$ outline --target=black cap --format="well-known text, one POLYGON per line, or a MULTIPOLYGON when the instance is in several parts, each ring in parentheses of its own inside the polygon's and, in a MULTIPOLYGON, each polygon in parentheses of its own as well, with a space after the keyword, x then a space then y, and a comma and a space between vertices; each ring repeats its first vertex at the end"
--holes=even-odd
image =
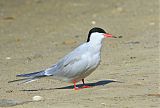
POLYGON ((98 27, 95 27, 91 29, 88 34, 87 42, 91 41, 90 40, 90 36, 91 34, 96 32, 101 33, 106 33, 103 29, 98 27))

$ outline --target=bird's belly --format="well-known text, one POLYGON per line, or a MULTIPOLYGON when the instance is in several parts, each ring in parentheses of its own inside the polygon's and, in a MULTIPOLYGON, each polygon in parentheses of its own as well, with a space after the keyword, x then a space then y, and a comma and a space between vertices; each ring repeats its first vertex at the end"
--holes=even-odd
POLYGON ((80 62, 76 62, 76 63, 71 65, 67 68, 65 68, 67 69, 60 72, 57 73, 59 74, 53 75, 57 78, 55 79, 61 80, 67 82, 71 82, 75 81, 78 82, 80 81, 92 73, 98 66, 100 62, 100 56, 97 54, 89 56, 85 57, 87 58, 82 58, 84 59, 80 62), (87 62, 87 66, 85 65, 87 62))
POLYGON ((79 72, 76 76, 75 74, 74 78, 71 79, 67 82, 73 82, 74 81, 79 82, 80 81, 91 74, 98 66, 100 62, 100 56, 99 55, 95 55, 91 57, 88 59, 88 65, 85 71, 83 72, 79 72))

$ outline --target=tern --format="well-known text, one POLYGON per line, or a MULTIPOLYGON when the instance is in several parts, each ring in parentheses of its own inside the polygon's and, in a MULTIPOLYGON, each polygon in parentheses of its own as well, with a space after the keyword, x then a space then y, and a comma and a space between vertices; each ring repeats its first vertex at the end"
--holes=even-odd
POLYGON ((9 82, 12 82, 19 81, 23 80, 24 83, 32 82, 33 81, 43 77, 48 77, 50 76, 56 79, 61 80, 67 82, 73 83, 74 85, 74 89, 77 90, 81 89, 82 88, 88 88, 91 86, 87 86, 84 81, 84 77, 85 78, 88 76, 99 66, 101 58, 101 52, 102 42, 104 38, 108 38, 115 37, 108 33, 106 31, 101 28, 97 27, 94 27, 89 31, 87 41, 76 48, 68 54, 61 59, 56 63, 50 67, 44 70, 38 72, 34 72, 25 74, 19 74, 15 76, 20 77, 25 77, 25 78, 12 81, 9 82), (80 81, 84 82, 82 87, 78 87, 77 88, 76 83, 80 81))

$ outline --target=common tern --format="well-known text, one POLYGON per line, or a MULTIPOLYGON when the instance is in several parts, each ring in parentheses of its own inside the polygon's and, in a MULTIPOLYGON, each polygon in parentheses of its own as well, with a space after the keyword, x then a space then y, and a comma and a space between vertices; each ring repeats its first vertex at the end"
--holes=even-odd
POLYGON ((106 32, 101 28, 97 27, 94 27, 89 31, 87 41, 76 48, 71 52, 65 56, 52 66, 44 70, 37 72, 30 73, 24 74, 19 74, 15 76, 20 77, 25 77, 24 79, 20 79, 12 81, 9 82, 22 81, 24 82, 22 83, 27 83, 38 79, 43 77, 47 77, 52 76, 53 78, 67 82, 74 83, 74 89, 77 90, 83 88, 88 88, 91 86, 88 86, 84 83, 84 78, 85 78, 89 75, 99 66, 101 57, 100 56, 102 44, 102 40, 105 38, 108 38, 115 37, 110 34, 106 32), (80 81, 82 81, 83 82, 83 86, 82 87, 78 87, 77 88, 76 83, 80 81))

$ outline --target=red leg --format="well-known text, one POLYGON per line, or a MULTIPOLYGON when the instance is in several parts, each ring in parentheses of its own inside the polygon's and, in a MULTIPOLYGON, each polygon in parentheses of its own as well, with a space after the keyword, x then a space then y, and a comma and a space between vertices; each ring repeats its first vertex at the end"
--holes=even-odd
POLYGON ((74 90, 79 90, 85 88, 90 88, 92 86, 85 85, 84 80, 85 79, 82 79, 83 85, 81 88, 78 88, 76 85, 76 81, 73 81, 74 85, 74 90))
POLYGON ((85 85, 84 80, 85 79, 82 79, 83 85, 82 89, 83 88, 90 88, 92 86, 85 85))
POLYGON ((74 90, 80 90, 82 88, 78 88, 76 85, 76 81, 73 81, 74 85, 74 90))

